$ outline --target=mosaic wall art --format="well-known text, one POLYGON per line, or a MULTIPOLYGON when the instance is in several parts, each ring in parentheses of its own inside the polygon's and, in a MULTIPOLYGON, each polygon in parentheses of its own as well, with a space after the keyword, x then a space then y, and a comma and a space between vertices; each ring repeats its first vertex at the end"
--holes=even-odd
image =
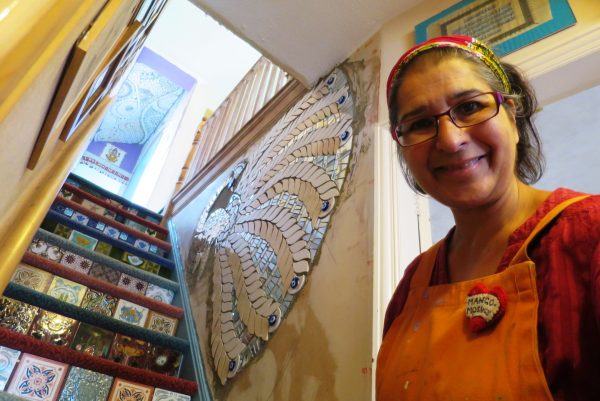
POLYGON ((2 296, 0 299, 0 326, 21 334, 26 334, 29 330, 33 321, 38 313, 39 308, 7 297, 2 296))
POLYGON ((209 349, 213 368, 222 384, 255 358, 288 313, 298 293, 302 288, 317 257, 338 197, 345 181, 353 145, 352 127, 354 108, 352 95, 345 75, 337 69, 299 101, 251 150, 244 160, 234 167, 227 183, 213 194, 213 201, 206 207, 198 224, 188 259, 186 275, 189 288, 206 272, 212 275, 211 300, 209 321, 211 330, 209 349))
POLYGON ((176 318, 169 317, 153 311, 150 311, 147 320, 146 324, 146 328, 150 330, 160 332, 167 335, 175 335, 176 329, 177 329, 178 321, 176 318))
POLYGON ((113 317, 117 319, 134 325, 143 327, 146 321, 149 311, 149 309, 122 299, 118 303, 113 317))
POLYGON ((107 316, 112 316, 116 308, 118 301, 118 299, 110 295, 88 288, 88 289, 83 298, 81 305, 82 308, 89 310, 93 312, 100 313, 107 316))
POLYGON ((161 302, 169 304, 173 301, 174 295, 174 291, 166 289, 154 284, 149 283, 148 287, 146 291, 146 296, 161 302))
POLYGON ((54 401, 58 398, 59 392, 67 370, 68 365, 54 361, 28 354, 23 354, 8 388, 8 392, 16 395, 25 399, 44 401, 54 401))
POLYGON ((45 310, 41 310, 32 325, 30 332, 31 336, 40 340, 48 342, 58 346, 68 346, 76 331, 78 322, 73 319, 45 310))
POLYGON ((47 294, 64 302, 79 306, 82 301, 87 289, 87 287, 83 285, 55 275, 48 289, 47 294))

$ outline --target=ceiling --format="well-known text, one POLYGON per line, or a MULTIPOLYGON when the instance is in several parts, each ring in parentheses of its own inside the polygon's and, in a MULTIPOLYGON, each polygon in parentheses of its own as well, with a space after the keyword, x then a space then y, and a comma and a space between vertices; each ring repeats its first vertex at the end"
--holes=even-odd
POLYGON ((230 0, 189 0, 246 41, 305 85, 310 86, 344 60, 378 31, 385 22, 411 8, 423 0, 416 0, 272 0, 235 1, 230 0))

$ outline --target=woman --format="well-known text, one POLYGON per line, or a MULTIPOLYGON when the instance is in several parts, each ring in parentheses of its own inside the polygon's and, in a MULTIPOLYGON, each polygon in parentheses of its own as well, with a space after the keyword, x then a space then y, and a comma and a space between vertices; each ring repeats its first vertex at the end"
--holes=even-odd
POLYGON ((393 137, 400 147, 404 172, 414 189, 431 196, 451 209, 456 225, 443 240, 411 262, 388 307, 377 367, 377 400, 600 400, 600 197, 583 195, 563 188, 550 193, 529 186, 540 177, 543 164, 538 136, 530 119, 537 105, 533 91, 515 68, 499 61, 490 49, 474 38, 463 36, 437 37, 408 51, 399 60, 388 78, 388 103, 393 137))

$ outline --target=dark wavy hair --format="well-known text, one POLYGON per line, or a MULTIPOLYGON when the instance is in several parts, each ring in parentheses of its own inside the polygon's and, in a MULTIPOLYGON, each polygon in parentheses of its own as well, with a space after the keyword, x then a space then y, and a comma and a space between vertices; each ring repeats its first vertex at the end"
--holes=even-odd
MULTIPOLYGON (((399 88, 406 76, 416 65, 426 59, 437 63, 450 57, 461 58, 474 64, 478 73, 490 86, 493 90, 502 92, 506 97, 514 100, 516 108, 516 122, 519 138, 517 149, 515 172, 518 178, 526 184, 533 184, 541 178, 544 170, 545 162, 541 147, 541 142, 536 128, 532 120, 532 116, 537 110, 537 99, 534 91, 530 84, 518 68, 510 64, 500 62, 508 77, 511 88, 511 93, 504 93, 504 87, 499 78, 480 60, 475 56, 461 49, 449 47, 432 48, 418 55, 407 63, 399 73, 391 88, 388 104, 390 127, 395 127, 398 123, 398 111, 399 107, 398 96, 399 88)), ((411 188, 420 193, 425 193, 411 174, 401 154, 400 161, 403 174, 411 188)))

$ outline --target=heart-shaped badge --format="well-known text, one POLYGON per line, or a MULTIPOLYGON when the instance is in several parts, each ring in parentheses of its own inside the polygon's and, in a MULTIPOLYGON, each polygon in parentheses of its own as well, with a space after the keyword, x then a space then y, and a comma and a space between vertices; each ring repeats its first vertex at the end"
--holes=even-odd
POLYGON ((506 309, 507 299, 506 295, 503 289, 499 287, 488 289, 485 285, 480 283, 474 286, 469 292, 466 301, 466 316, 468 321, 468 325, 471 332, 475 333, 479 332, 496 324, 501 319, 504 314, 506 309))

